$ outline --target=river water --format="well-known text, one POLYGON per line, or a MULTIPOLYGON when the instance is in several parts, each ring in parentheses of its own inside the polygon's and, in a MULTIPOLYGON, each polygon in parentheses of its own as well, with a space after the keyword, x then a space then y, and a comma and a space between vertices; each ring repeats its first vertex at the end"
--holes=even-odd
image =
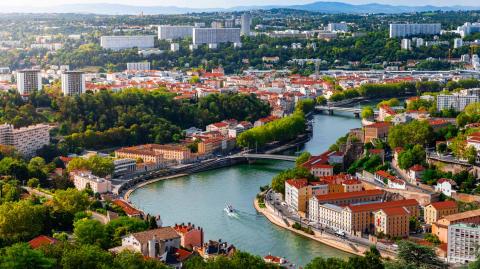
MULTIPOLYGON (((204 172, 174 179, 157 182, 141 188, 131 194, 130 200, 134 205, 148 213, 156 215, 160 214, 164 225, 172 225, 176 223, 189 222, 204 228, 206 239, 216 240, 221 239, 233 244, 239 249, 261 256, 269 254, 285 257, 292 262, 303 266, 317 256, 328 257, 348 257, 349 254, 302 237, 280 228, 272 224, 264 217, 256 212, 252 203, 261 186, 269 184, 273 176, 286 169, 293 166, 293 163, 278 161, 262 161, 251 165, 246 164, 204 172), (223 210, 227 202, 240 212, 237 217, 227 216, 223 210)), ((331 116, 318 114, 314 118, 314 133, 312 139, 301 149, 316 154, 323 152, 341 136, 347 133, 349 129, 361 126, 360 120, 349 114, 331 116)))

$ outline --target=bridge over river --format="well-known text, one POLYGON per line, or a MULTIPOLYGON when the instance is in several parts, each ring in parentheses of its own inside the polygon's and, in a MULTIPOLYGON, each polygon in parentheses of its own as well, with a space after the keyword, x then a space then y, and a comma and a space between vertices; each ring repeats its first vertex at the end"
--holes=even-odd
POLYGON ((295 156, 282 155, 270 154, 257 154, 243 153, 245 154, 240 154, 236 156, 241 157, 248 159, 263 159, 274 160, 289 161, 293 162, 295 161, 297 157, 295 156))
MULTIPOLYGON (((351 107, 347 107, 329 106, 316 106, 315 109, 320 112, 327 112, 331 115, 333 115, 334 112, 349 112, 354 114, 356 118, 360 117, 360 114, 362 110, 361 108, 351 107)), ((377 115, 379 114, 378 110, 374 110, 374 114, 377 115)))

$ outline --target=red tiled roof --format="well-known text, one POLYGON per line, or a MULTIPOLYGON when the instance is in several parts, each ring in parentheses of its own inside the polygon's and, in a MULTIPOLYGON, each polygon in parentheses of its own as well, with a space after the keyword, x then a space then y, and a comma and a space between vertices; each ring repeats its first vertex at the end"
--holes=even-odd
POLYGON ((405 208, 401 207, 394 207, 390 208, 386 208, 380 209, 387 215, 407 215, 409 213, 405 208))
POLYGON ((425 170, 425 168, 421 165, 417 164, 411 167, 410 167, 409 171, 410 170, 417 172, 425 170))
POLYGON ((322 195, 317 195, 316 197, 318 201, 319 201, 340 200, 352 198, 356 198, 364 196, 369 196, 380 195, 384 193, 383 190, 375 189, 374 190, 370 190, 355 192, 338 193, 334 193, 322 195))
POLYGON ((136 209, 126 202, 122 200, 118 199, 117 199, 113 201, 114 204, 121 207, 127 215, 131 216, 140 215, 141 215, 142 212, 136 209))
POLYGON ((347 185, 352 185, 361 184, 361 181, 354 179, 348 179, 350 180, 346 180, 341 183, 347 185))
POLYGON ((389 173, 383 170, 378 170, 380 171, 375 172, 375 174, 383 178, 392 179, 396 178, 395 177, 389 173))
POLYGON ((291 180, 287 180, 286 183, 293 187, 297 189, 300 189, 305 187, 308 186, 308 182, 307 179, 289 179, 291 180))
POLYGON ((314 164, 310 166, 312 168, 327 169, 333 168, 333 166, 326 164, 320 163, 316 163, 318 164, 314 164))
POLYGON ((31 248, 36 249, 42 246, 47 245, 51 245, 56 243, 57 241, 57 240, 51 237, 43 235, 42 235, 35 237, 35 238, 28 242, 30 244, 31 248))
POLYGON ((376 122, 370 125, 365 126, 365 128, 380 128, 389 127, 390 125, 390 123, 388 122, 376 122))
POLYGON ((184 261, 190 257, 193 253, 183 249, 177 249, 175 255, 178 261, 184 261))
POLYGON ((374 211, 386 208, 397 207, 402 207, 417 206, 420 204, 414 199, 407 199, 405 200, 400 200, 387 202, 377 203, 373 203, 357 205, 351 205, 347 206, 352 212, 373 211, 374 211))
POLYGON ((444 201, 440 202, 436 202, 429 204, 432 205, 435 209, 439 210, 440 209, 452 208, 456 208, 457 207, 457 203, 454 201, 444 201))
POLYGON ((456 185, 456 182, 450 179, 444 178, 440 178, 442 179, 437 180, 437 184, 441 184, 445 182, 448 182, 452 185, 456 185))

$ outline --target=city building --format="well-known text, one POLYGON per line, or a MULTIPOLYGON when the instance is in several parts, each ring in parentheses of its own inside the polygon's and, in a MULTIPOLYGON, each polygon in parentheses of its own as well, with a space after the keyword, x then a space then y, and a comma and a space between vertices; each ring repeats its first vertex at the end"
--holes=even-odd
POLYGON ((403 238, 408 237, 409 233, 409 222, 410 212, 406 208, 402 207, 398 207, 394 208, 385 208, 375 212, 374 214, 375 224, 375 231, 377 235, 382 234, 393 237, 403 238))
POLYGON ((142 62, 135 62, 127 63, 127 70, 130 71, 144 71, 151 70, 151 66, 150 62, 146 61, 142 62))
POLYGON ((169 145, 149 144, 137 146, 122 148, 115 151, 115 158, 128 158, 138 160, 139 158, 142 162, 149 163, 165 163, 169 161, 172 161, 176 163, 187 163, 192 161, 194 156, 189 148, 179 145, 169 145))
POLYGON ((332 176, 333 174, 333 166, 328 164, 317 163, 309 166, 310 172, 311 173, 316 177, 327 176, 332 176))
POLYGON ((454 186, 456 186, 456 182, 450 179, 442 178, 438 180, 437 179, 437 183, 435 186, 435 191, 440 192, 449 197, 451 197, 451 195, 457 192, 454 190, 454 186))
POLYGON ((182 25, 161 25, 159 26, 158 27, 158 39, 161 40, 175 40, 180 39, 191 38, 193 34, 193 32, 194 26, 182 25))
POLYGON ((112 187, 110 181, 92 174, 91 171, 75 171, 70 173, 70 176, 72 179, 76 188, 79 190, 84 190, 88 188, 91 189, 95 193, 107 193, 112 191, 112 187))
POLYGON ((327 26, 327 31, 334 32, 339 32, 337 31, 346 32, 348 31, 348 24, 344 22, 339 22, 341 23, 329 23, 327 26))
POLYGON ((457 27, 457 34, 458 32, 461 36, 463 38, 474 33, 476 33, 480 32, 480 23, 475 23, 465 22, 464 25, 457 27))
POLYGON ((181 236, 171 227, 163 227, 159 228, 131 234, 122 238, 122 246, 117 248, 120 250, 131 250, 140 253, 144 256, 166 262, 168 253, 174 252, 181 247, 181 236))
POLYGON ((296 211, 305 212, 307 207, 307 197, 308 181, 305 179, 293 179, 285 181, 285 203, 296 211))
POLYGON ((124 158, 120 159, 116 159, 113 161, 114 165, 114 176, 119 176, 134 172, 135 172, 136 168, 136 160, 134 159, 127 158, 124 158))
POLYGON ((186 225, 182 223, 183 224, 174 224, 176 225, 172 228, 181 236, 181 240, 180 245, 184 248, 191 250, 192 250, 196 247, 202 247, 204 243, 204 234, 203 229, 194 225, 190 223, 186 224, 186 225))
POLYGON ((453 94, 449 95, 445 94, 441 94, 437 96, 437 111, 452 109, 458 112, 459 112, 463 111, 466 106, 471 103, 479 102, 479 97, 474 95, 467 95, 453 94))
POLYGON ((384 191, 376 189, 370 190, 353 192, 349 192, 331 193, 324 195, 319 195, 313 196, 309 201, 322 204, 328 203, 336 205, 343 206, 351 204, 376 201, 381 200, 384 194, 384 191))
POLYGON ((426 224, 431 224, 446 216, 458 213, 458 206, 456 202, 454 201, 445 201, 441 202, 435 202, 425 206, 424 211, 424 219, 426 224))
POLYGON ((78 95, 84 93, 86 88, 85 85, 85 77, 83 72, 75 71, 66 71, 62 73, 61 78, 62 88, 62 92, 65 96, 69 96, 78 95))
POLYGON ((455 38, 453 42, 454 46, 455 49, 459 48, 463 46, 463 39, 461 38, 455 38))
POLYGON ((402 39, 401 42, 401 49, 404 50, 411 50, 412 48, 412 43, 411 39, 402 39))
POLYGON ((377 122, 370 125, 365 126, 364 128, 365 136, 364 134, 365 142, 366 143, 372 142, 372 141, 377 139, 381 140, 385 140, 388 136, 388 132, 391 126, 390 123, 386 122, 377 122))
POLYGON ((17 71, 17 91, 23 96, 27 96, 35 91, 40 91, 42 88, 42 80, 40 72, 40 70, 36 70, 32 69, 30 70, 21 70, 17 71))
POLYGON ((17 152, 26 157, 30 157, 35 155, 36 151, 49 144, 50 142, 50 126, 43 124, 39 124, 15 129, 12 125, 4 124, 0 126, 0 144, 4 145, 13 146, 17 152))
POLYGON ((232 43, 241 43, 240 34, 240 28, 194 28, 193 33, 193 45, 210 44, 218 44, 231 42, 232 43))
POLYGON ((390 24, 389 28, 389 32, 390 38, 394 38, 411 36, 418 35, 436 35, 440 34, 441 30, 441 24, 437 23, 431 24, 390 24))
POLYGON ((446 216, 440 219, 432 224, 432 234, 437 235, 440 241, 444 243, 448 243, 448 227, 451 225, 461 223, 465 223, 480 224, 480 209, 475 210, 467 211, 446 216))
POLYGON ((101 47, 105 49, 118 50, 128 49, 133 48, 143 49, 154 48, 154 36, 150 35, 136 35, 134 36, 101 36, 101 47))
POLYGON ((465 264, 477 260, 478 254, 478 249, 480 245, 480 225, 476 224, 458 223, 459 224, 450 225, 448 228, 447 258, 447 263, 465 264))
POLYGON ((250 13, 243 13, 241 17, 241 35, 249 36, 251 33, 251 21, 252 19, 250 13))

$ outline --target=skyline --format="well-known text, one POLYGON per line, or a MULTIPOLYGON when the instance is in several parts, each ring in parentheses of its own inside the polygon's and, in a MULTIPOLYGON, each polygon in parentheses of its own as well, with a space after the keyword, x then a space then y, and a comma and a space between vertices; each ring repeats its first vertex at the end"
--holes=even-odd
POLYGON ((265 1, 245 0, 236 1, 234 2, 218 0, 200 0, 193 3, 189 0, 178 0, 173 5, 170 1, 142 0, 135 1, 129 0, 18 0, 13 3, 9 2, 8 4, 0 3, 0 7, 4 8, 15 7, 49 7, 57 5, 74 4, 96 4, 100 3, 126 5, 139 6, 170 6, 190 8, 229 8, 241 6, 287 5, 306 4, 316 2, 340 2, 352 4, 367 4, 374 3, 394 5, 417 6, 431 5, 440 6, 453 6, 457 5, 472 6, 478 6, 478 2, 475 0, 464 0, 456 1, 453 5, 451 1, 445 0, 427 0, 420 3, 410 0, 395 0, 391 1, 387 0, 353 0, 331 1, 299 0, 294 2, 287 0, 269 0, 265 1))

